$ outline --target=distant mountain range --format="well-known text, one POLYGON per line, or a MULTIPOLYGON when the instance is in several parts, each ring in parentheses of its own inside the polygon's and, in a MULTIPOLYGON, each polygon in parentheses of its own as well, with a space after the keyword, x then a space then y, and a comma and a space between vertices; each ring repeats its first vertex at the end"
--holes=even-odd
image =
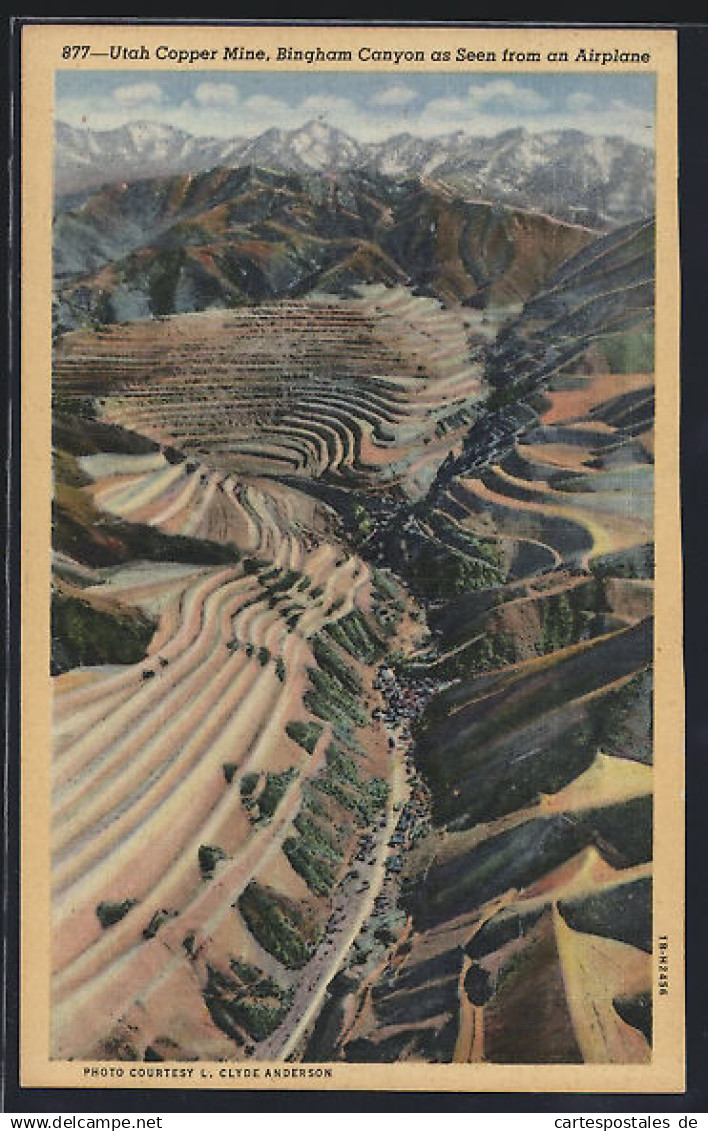
POLYGON ((378 282, 407 286, 450 303, 467 303, 478 307, 523 302, 538 291, 563 261, 589 243, 596 232, 531 212, 458 199, 418 179, 400 180, 366 172, 285 173, 248 166, 108 185, 57 213, 54 229, 54 260, 58 324, 67 328, 88 321, 122 321, 306 294, 313 290, 349 294, 358 284, 378 282))
POLYGON ((283 172, 332 173, 353 170, 399 178, 418 177, 445 187, 468 199, 481 199, 548 213, 556 217, 598 228, 613 227, 652 214, 654 206, 654 152, 620 137, 594 137, 572 129, 535 133, 520 129, 509 130, 492 137, 474 137, 459 131, 433 138, 419 138, 405 132, 376 143, 362 143, 344 132, 315 119, 294 130, 272 128, 254 138, 197 137, 168 125, 140 120, 105 132, 60 123, 56 125, 55 180, 57 195, 74 194, 106 184, 151 177, 200 172, 220 166, 233 168, 250 164, 283 172))

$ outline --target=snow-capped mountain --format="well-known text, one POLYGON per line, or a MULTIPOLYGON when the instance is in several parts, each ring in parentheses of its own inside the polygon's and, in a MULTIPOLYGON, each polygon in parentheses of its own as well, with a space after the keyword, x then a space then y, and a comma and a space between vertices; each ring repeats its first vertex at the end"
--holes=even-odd
POLYGON ((492 137, 468 136, 459 130, 444 136, 422 139, 405 132, 377 143, 364 143, 321 121, 313 120, 294 130, 272 128, 254 138, 195 137, 171 126, 152 122, 134 122, 106 132, 56 123, 56 191, 63 195, 109 183, 182 173, 195 173, 219 166, 236 167, 249 164, 283 171, 332 173, 355 169, 399 177, 418 177, 433 181, 465 198, 493 200, 596 226, 614 226, 652 213, 654 205, 654 152, 620 137, 596 137, 570 130, 531 133, 522 129, 509 130, 492 137))
POLYGON ((221 139, 197 138, 183 131, 161 123, 137 121, 106 131, 77 128, 58 121, 55 133, 55 189, 60 194, 95 187, 102 184, 181 172, 195 171, 224 162, 229 143, 221 139))

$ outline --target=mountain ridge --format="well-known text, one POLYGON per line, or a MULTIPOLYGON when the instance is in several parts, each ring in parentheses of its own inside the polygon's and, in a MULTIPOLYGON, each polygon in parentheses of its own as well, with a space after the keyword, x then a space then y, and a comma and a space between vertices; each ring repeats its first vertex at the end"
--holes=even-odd
POLYGON ((89 320, 122 321, 305 294, 315 289, 344 294, 360 283, 405 284, 442 301, 478 306, 527 300, 563 261, 594 238, 595 232, 535 213, 462 200, 417 179, 401 182, 380 174, 347 171, 330 177, 320 173, 285 173, 250 166, 105 186, 77 207, 57 213, 54 236, 58 323, 68 328, 89 320))
POLYGON ((500 202, 546 212, 558 218, 609 227, 648 215, 653 209, 653 152, 619 136, 594 137, 573 129, 532 133, 522 128, 506 130, 490 137, 474 136, 458 131, 432 138, 422 138, 405 131, 379 142, 363 142, 328 124, 313 118, 302 126, 290 130, 273 127, 254 137, 200 137, 166 124, 140 120, 103 132, 56 122, 55 181, 57 195, 80 192, 109 183, 177 173, 197 173, 220 165, 235 166, 252 163, 282 171, 334 173, 354 169, 398 177, 416 176, 433 179, 468 199, 490 197, 500 202))

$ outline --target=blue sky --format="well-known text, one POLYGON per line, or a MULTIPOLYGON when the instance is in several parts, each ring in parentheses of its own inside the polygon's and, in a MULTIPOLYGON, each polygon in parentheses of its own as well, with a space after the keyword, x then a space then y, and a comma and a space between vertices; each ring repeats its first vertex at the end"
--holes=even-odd
POLYGON ((535 74, 526 76, 500 72, 367 74, 357 73, 173 71, 142 71, 128 74, 124 71, 59 71, 56 76, 55 107, 58 120, 105 130, 129 121, 152 120, 170 124, 197 135, 251 137, 273 126, 293 128, 313 119, 322 119, 364 141, 380 140, 403 130, 425 137, 458 130, 481 136, 520 126, 533 131, 576 128, 595 135, 619 134, 646 145, 653 144, 654 80, 652 75, 591 74, 535 74))

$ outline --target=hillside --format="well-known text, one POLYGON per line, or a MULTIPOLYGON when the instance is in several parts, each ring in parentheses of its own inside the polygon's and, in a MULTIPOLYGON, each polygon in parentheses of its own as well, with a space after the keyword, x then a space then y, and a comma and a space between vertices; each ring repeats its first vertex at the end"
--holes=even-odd
POLYGON ((59 327, 70 328, 83 323, 110 323, 309 294, 315 290, 349 295, 358 283, 402 284, 449 303, 470 303, 477 306, 523 302, 538 290, 565 259, 591 241, 592 231, 535 215, 452 198, 415 180, 400 182, 377 174, 343 173, 333 178, 317 174, 279 173, 253 167, 115 184, 92 194, 78 207, 59 208, 54 225, 54 265, 57 293, 55 319, 59 327))
POLYGON ((314 1058, 387 1061, 408 1057, 438 1060, 554 1063, 646 1061, 651 1037, 651 749, 653 409, 650 343, 653 324, 649 295, 653 276, 651 231, 640 227, 600 241, 565 264, 548 286, 482 350, 493 403, 505 404, 471 426, 461 454, 445 463, 425 499, 381 528, 378 557, 393 564, 425 606, 431 634, 421 649, 397 661, 397 679, 406 687, 437 687, 411 722, 415 760, 429 791, 433 834, 403 857, 402 899, 412 928, 382 969, 371 962, 353 989, 359 1008, 333 989, 327 1006, 330 1023, 314 1035, 308 1051, 314 1058), (332 1019, 344 1011, 357 1022, 337 1029, 332 1019))

